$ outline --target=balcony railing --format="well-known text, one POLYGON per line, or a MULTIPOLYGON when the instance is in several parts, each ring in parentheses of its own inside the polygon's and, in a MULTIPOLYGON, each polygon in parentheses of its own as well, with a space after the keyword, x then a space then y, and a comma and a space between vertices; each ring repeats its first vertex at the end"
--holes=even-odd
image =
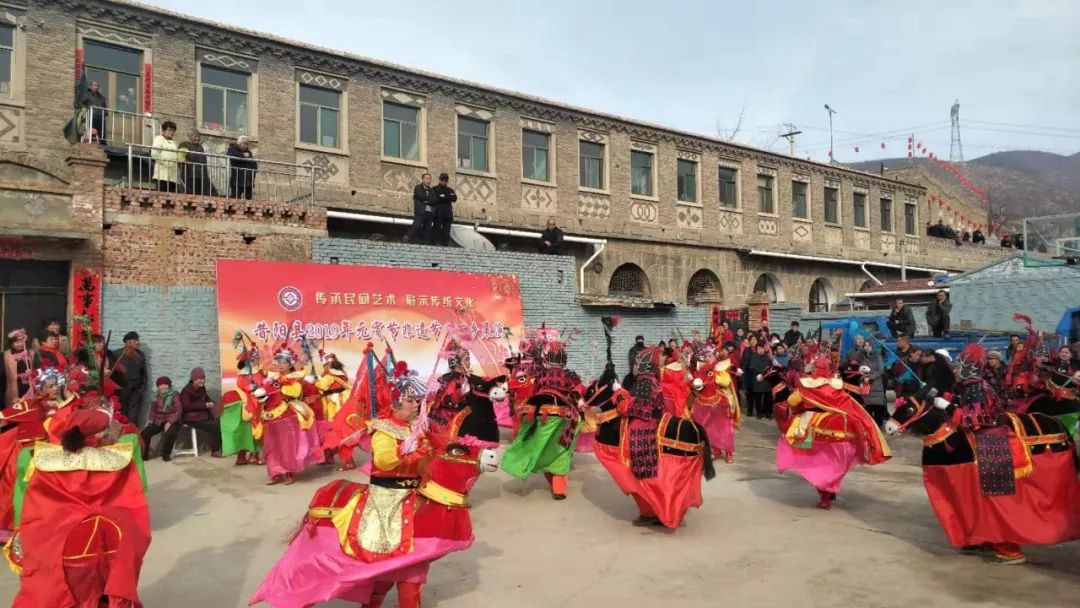
POLYGON ((110 146, 123 147, 129 145, 149 145, 160 131, 160 121, 149 114, 141 114, 97 107, 87 107, 81 140, 110 146))
POLYGON ((313 204, 315 195, 315 173, 313 167, 296 164, 252 158, 246 159, 204 152, 190 152, 184 149, 155 148, 128 144, 127 160, 128 164, 127 186, 134 189, 183 193, 203 196, 264 201, 289 204, 313 204))

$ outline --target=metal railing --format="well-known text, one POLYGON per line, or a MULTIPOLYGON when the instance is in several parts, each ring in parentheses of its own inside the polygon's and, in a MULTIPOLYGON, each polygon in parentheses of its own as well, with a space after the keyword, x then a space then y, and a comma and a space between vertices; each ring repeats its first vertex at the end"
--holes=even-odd
POLYGON ((159 148, 129 144, 127 156, 128 167, 127 186, 138 190, 170 192, 200 196, 294 204, 312 204, 315 199, 315 168, 310 166, 253 158, 242 158, 206 152, 191 152, 185 149, 159 148))
POLYGON ((149 114, 142 114, 92 106, 83 109, 81 127, 82 141, 97 143, 120 147, 127 145, 149 145, 160 131, 160 121, 149 114))

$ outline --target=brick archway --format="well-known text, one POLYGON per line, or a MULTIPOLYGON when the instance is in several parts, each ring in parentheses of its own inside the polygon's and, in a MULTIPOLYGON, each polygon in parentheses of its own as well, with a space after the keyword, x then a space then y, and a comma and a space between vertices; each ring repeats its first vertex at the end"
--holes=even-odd
POLYGON ((783 302, 785 299, 784 289, 782 284, 777 276, 771 273, 763 273, 757 277, 750 291, 752 293, 758 292, 765 293, 769 298, 771 303, 783 302))
POLYGON ((612 274, 608 286, 608 296, 651 297, 651 286, 647 275, 641 267, 632 263, 624 263, 616 268, 612 274))
POLYGON ((723 289, 719 277, 711 270, 703 268, 695 272, 689 279, 686 289, 686 299, 688 306, 700 305, 721 304, 723 300, 723 289))

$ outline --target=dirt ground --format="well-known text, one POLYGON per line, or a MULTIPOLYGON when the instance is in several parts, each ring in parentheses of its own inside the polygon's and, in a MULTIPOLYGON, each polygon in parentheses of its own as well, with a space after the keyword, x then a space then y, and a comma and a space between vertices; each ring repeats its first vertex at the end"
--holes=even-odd
MULTIPOLYGON (((774 467, 775 426, 750 420, 738 436, 737 463, 719 464, 718 476, 704 487, 704 507, 689 513, 683 526, 673 533, 630 526, 636 510, 590 454, 577 454, 567 501, 553 502, 540 475, 521 482, 500 472, 480 478, 471 496, 476 541, 470 550, 448 556, 433 565, 424 594, 425 608, 503 607, 538 608, 611 606, 681 608, 713 606, 854 607, 858 608, 1036 606, 1043 608, 1080 606, 1080 543, 1029 549, 1027 566, 986 565, 980 557, 959 555, 950 548, 928 504, 917 463, 920 444, 908 438, 891 442, 898 456, 884 465, 852 471, 837 504, 828 513, 815 508, 816 494, 800 477, 776 474, 774 467)), ((314 490, 338 474, 328 467, 310 471, 293 486, 265 487, 263 467, 231 467, 231 461, 199 457, 147 463, 154 537, 141 577, 141 595, 146 608, 241 608, 283 549, 283 540, 300 519, 314 490)), ((9 605, 17 590, 17 578, 10 574, 0 577, 0 604, 9 605)), ((326 605, 341 608, 356 605, 340 602, 326 605)))

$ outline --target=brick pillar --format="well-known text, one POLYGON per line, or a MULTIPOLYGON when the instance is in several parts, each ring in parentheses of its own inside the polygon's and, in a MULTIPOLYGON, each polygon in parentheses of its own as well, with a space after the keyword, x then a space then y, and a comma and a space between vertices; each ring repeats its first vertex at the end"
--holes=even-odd
POLYGON ((92 236, 72 253, 71 282, 68 295, 68 318, 85 317, 89 319, 89 329, 73 321, 69 330, 75 348, 83 342, 82 338, 87 329, 93 332, 100 331, 101 295, 104 274, 103 231, 102 226, 104 218, 104 172, 109 160, 99 146, 89 143, 80 143, 73 146, 70 155, 65 161, 72 171, 72 213, 77 225, 86 227, 92 236))
POLYGON ((99 231, 103 220, 104 202, 104 171, 108 161, 106 156, 99 146, 89 143, 78 143, 72 147, 71 154, 65 161, 72 170, 72 186, 74 190, 72 205, 75 219, 88 222, 95 232, 99 231))
MULTIPOLYGON (((762 292, 755 292, 747 297, 748 317, 748 324, 751 331, 760 330, 763 324, 769 324, 769 309, 770 299, 768 295, 762 292)), ((774 330, 770 326, 770 331, 774 330)))

